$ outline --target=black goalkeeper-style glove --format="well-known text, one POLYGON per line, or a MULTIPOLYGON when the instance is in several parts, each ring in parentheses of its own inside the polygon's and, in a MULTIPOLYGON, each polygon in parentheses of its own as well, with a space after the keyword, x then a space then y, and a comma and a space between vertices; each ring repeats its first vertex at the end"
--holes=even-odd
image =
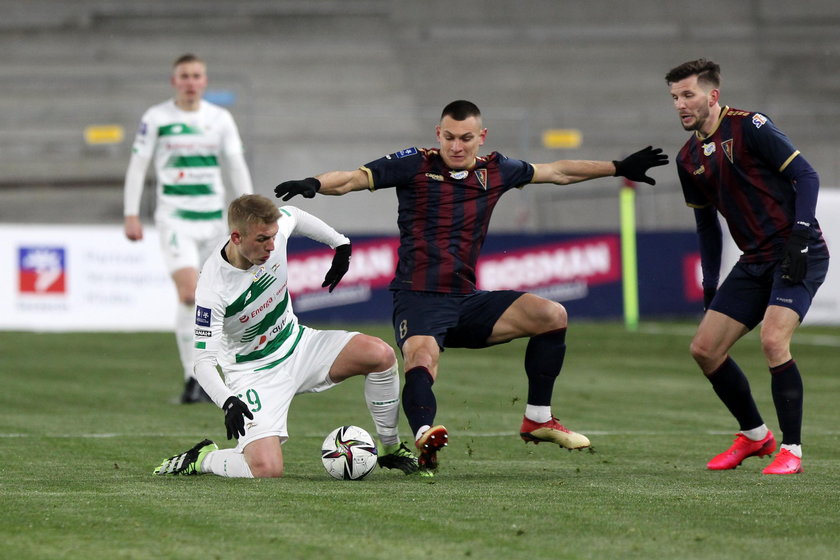
POLYGON ((321 186, 320 181, 316 178, 310 177, 302 180, 292 180, 283 182, 275 187, 274 191, 277 198, 283 197, 282 200, 287 201, 296 195, 300 195, 306 198, 313 198, 319 190, 321 186))
POLYGON ((792 231, 790 236, 784 249, 781 264, 782 279, 791 284, 795 284, 800 282, 805 278, 807 268, 808 241, 810 232, 809 228, 795 227, 792 231))
POLYGON ((331 293, 349 269, 349 265, 351 256, 351 244, 349 243, 336 247, 335 252, 330 269, 327 271, 322 287, 329 287, 329 292, 331 293))
POLYGON ((225 416, 225 423, 227 431, 227 439, 238 438, 245 435, 245 423, 244 418, 253 419, 253 415, 246 404, 236 396, 231 396, 224 403, 223 408, 225 416))
POLYGON ((655 180, 645 174, 650 168, 668 164, 668 156, 662 153, 662 148, 653 149, 651 145, 647 147, 632 154, 620 161, 613 160, 616 169, 615 176, 622 176, 632 181, 639 182, 643 182, 651 185, 655 185, 655 180))

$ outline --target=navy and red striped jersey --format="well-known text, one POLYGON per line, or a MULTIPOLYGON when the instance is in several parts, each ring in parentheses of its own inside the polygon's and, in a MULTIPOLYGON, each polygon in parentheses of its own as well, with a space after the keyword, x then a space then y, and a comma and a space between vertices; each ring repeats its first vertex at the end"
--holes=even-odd
MULTIPOLYGON (((706 138, 695 132, 681 150, 676 159, 678 171, 686 203, 692 207, 701 208, 713 205, 725 219, 733 239, 743 254, 740 260, 745 263, 766 262, 779 258, 795 221, 796 201, 796 188, 794 182, 783 173, 795 158, 799 157, 799 152, 769 118, 759 113, 724 107, 715 130, 706 138)), ((812 226, 819 233, 819 227, 814 218, 812 226)))
POLYGON ((508 158, 496 152, 477 158, 475 166, 468 170, 452 170, 446 166, 437 149, 408 148, 373 161, 361 167, 369 176, 371 190, 396 188, 398 200, 398 226, 400 234, 399 259, 391 289, 460 294, 476 291, 476 264, 487 233, 491 215, 500 197, 509 190, 530 183, 535 168, 527 162, 508 158))

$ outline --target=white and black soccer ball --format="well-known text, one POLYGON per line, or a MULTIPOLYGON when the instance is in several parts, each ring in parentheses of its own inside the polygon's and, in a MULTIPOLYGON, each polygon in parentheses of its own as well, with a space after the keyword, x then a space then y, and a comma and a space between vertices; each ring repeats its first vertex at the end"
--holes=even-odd
POLYGON ((367 431, 357 426, 348 425, 336 428, 324 439, 321 452, 323 465, 328 473, 336 479, 351 480, 358 480, 363 478, 375 468, 377 463, 377 450, 374 440, 367 431))

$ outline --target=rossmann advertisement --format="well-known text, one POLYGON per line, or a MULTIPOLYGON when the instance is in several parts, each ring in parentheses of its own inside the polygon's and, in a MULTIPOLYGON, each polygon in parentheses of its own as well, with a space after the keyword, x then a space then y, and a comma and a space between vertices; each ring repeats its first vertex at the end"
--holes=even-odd
MULTIPOLYGON (((154 228, 146 228, 144 241, 132 243, 125 239, 120 226, 0 225, 0 263, 0 330, 51 331, 148 331, 173 329, 177 295, 162 263, 154 228)), ((480 289, 510 289, 531 292, 562 303, 573 317, 584 319, 620 319, 623 313, 621 244, 617 233, 570 235, 489 235, 476 272, 480 289)), ((305 238, 293 238, 289 245, 289 284, 295 308, 303 322, 315 325, 338 322, 388 322, 391 315, 391 293, 387 290, 397 263, 397 237, 353 235, 353 254, 350 270, 332 294, 320 286, 332 260, 332 251, 305 238)), ((699 258, 694 232, 657 232, 637 234, 639 305, 642 320, 700 315, 702 307, 699 258)), ((829 277, 817 297, 806 322, 834 324, 840 320, 840 286, 829 277)), ((723 266, 728 268, 738 255, 733 246, 726 249, 723 266)))

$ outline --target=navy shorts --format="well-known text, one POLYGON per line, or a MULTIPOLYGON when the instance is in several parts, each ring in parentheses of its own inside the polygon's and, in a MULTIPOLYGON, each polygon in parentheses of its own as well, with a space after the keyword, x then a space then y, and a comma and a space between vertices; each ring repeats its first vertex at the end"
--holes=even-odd
POLYGON ((790 308, 798 314, 801 323, 809 309, 814 296, 824 280, 828 270, 829 256, 809 258, 805 279, 801 282, 793 285, 781 279, 780 262, 751 264, 737 263, 719 288, 709 308, 724 314, 738 321, 751 330, 761 322, 769 304, 790 308))
POLYGON ((433 336, 441 349, 448 347, 453 348, 482 348, 490 346, 487 341, 492 332, 494 325, 511 304, 525 293, 511 290, 495 291, 478 291, 465 295, 459 295, 399 290, 393 292, 393 321, 396 343, 401 348, 408 337, 420 335, 433 336))

